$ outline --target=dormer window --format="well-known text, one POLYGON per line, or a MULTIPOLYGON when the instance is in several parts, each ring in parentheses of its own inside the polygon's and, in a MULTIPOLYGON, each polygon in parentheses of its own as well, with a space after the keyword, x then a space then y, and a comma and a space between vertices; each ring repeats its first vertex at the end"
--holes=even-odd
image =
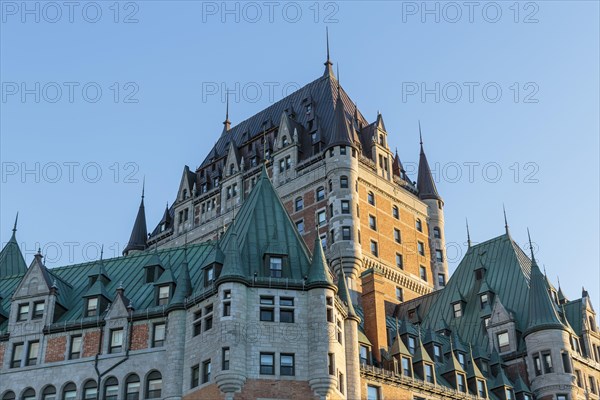
POLYGON ((287 136, 283 136, 282 139, 282 146, 287 146, 288 142, 287 136))
POLYGON ((425 364, 424 367, 424 377, 426 382, 430 383, 435 384, 434 375, 433 365, 429 364, 425 364))
POLYGON ((480 301, 481 309, 483 309, 487 306, 489 305, 489 297, 487 293, 483 293, 485 294, 480 295, 480 301))
POLYGON ((32 319, 40 319, 43 317, 45 306, 45 302, 41 301, 43 302, 38 302, 34 303, 34 308, 33 312, 32 319))
POLYGON ((408 349, 412 355, 413 354, 414 354, 416 350, 416 341, 414 337, 410 336, 408 336, 408 349))
POLYGON ((95 297, 87 299, 86 310, 86 317, 90 317, 95 316, 98 314, 98 297, 95 297))
POLYGON ((187 199, 188 195, 188 193, 187 189, 184 189, 182 193, 182 198, 183 200, 187 199))
POLYGON ((215 278, 215 271, 213 266, 210 266, 205 269, 205 286, 209 286, 210 285, 214 282, 215 278))
POLYGON ((513 394, 513 390, 508 388, 505 389, 506 396, 506 400, 513 400, 514 396, 513 394))
POLYGON ((505 352, 509 350, 510 348, 510 344, 509 335, 507 331, 502 332, 497 334, 497 339, 499 352, 505 352))
POLYGON ((162 305, 167 305, 169 301, 170 295, 170 287, 167 285, 163 286, 158 287, 158 298, 157 303, 159 306, 162 305))
POLYGON ((459 352, 457 352, 458 360, 460 364, 463 368, 463 369, 466 368, 465 359, 465 355, 463 353, 459 352))
POLYGON ((156 282, 161 275, 164 270, 158 265, 152 265, 146 267, 146 283, 151 283, 156 282))
POLYGON ((460 373, 457 373, 457 390, 461 392, 465 392, 466 394, 466 383, 465 385, 466 380, 464 375, 460 373))
POLYGON ((402 375, 406 376, 407 377, 412 377, 411 364, 410 359, 407 357, 401 357, 402 375))
POLYGON ((475 276, 476 280, 482 280, 485 274, 485 269, 483 268, 479 268, 475 270, 475 276))
POLYGON ((281 278, 282 276, 283 258, 281 257, 270 257, 269 263, 270 277, 273 278, 281 278))
POLYGON ((478 379, 476 382, 477 389, 477 393, 478 397, 485 398, 487 397, 487 392, 485 386, 485 382, 482 380, 478 379))
POLYGON ((434 360, 437 362, 441 362, 443 361, 442 350, 441 346, 437 344, 434 344, 434 360))
POLYGON ((459 302, 452 304, 454 318, 460 318, 462 315, 462 304, 459 302))

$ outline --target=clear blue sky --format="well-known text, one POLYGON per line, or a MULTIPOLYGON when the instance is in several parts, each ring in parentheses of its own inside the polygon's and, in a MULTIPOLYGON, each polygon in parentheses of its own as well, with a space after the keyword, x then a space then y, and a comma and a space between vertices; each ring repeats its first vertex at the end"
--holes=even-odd
POLYGON ((471 10, 459 3, 422 2, 275 2, 271 9, 263 3, 227 3, 228 13, 220 2, 166 1, 121 2, 77 3, 72 9, 40 3, 2 1, 0 56, 2 91, 0 120, 2 168, 0 242, 8 241, 16 211, 20 212, 18 238, 29 264, 38 245, 47 253, 49 267, 96 258, 99 244, 104 243, 106 256, 118 255, 127 241, 139 202, 142 176, 146 176, 146 206, 149 228, 153 227, 177 190, 183 166, 197 167, 222 130, 225 106, 221 93, 225 84, 235 90, 229 115, 234 125, 282 97, 285 90, 311 82, 323 72, 325 25, 329 26, 332 61, 340 66, 342 85, 371 121, 382 111, 392 144, 409 170, 418 159, 418 120, 422 125, 426 151, 446 204, 446 233, 452 270, 465 251, 465 216, 469 219, 473 242, 484 241, 503 233, 502 203, 506 206, 512 236, 525 248, 527 226, 531 229, 538 259, 554 283, 558 275, 568 297, 579 297, 584 284, 600 312, 599 205, 599 10, 597 1, 565 1, 477 3, 471 10))

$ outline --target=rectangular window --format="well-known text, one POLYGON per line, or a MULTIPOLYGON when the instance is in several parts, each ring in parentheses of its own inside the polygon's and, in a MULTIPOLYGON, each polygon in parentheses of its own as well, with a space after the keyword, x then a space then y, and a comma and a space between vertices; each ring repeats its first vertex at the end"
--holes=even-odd
POLYGON ((155 324, 153 328, 153 338, 152 347, 162 347, 164 344, 166 332, 166 326, 163 322, 159 324, 155 324))
POLYGON ((376 231, 377 229, 376 217, 371 215, 369 215, 369 224, 371 229, 376 231))
POLYGON ((338 377, 338 388, 339 392, 343 394, 344 392, 344 377, 343 373, 339 372, 338 377))
POLYGON ((453 304, 453 313, 455 318, 458 318, 462 316, 462 304, 459 302, 453 304))
POLYGON ((401 234, 399 229, 395 228, 394 229, 394 239, 396 243, 401 243, 401 234))
POLYGON ((543 353, 542 356, 544 369, 544 373, 552 373, 553 371, 553 367, 551 355, 550 353, 543 353))
POLYGON ((326 303, 327 307, 326 316, 327 322, 333 323, 332 322, 334 321, 333 314, 333 301, 332 297, 326 297, 326 303))
POLYGON ((561 354, 562 358, 563 366, 565 373, 570 373, 572 372, 571 363, 569 357, 569 356, 567 353, 563 353, 561 354))
POLYGON ((269 259, 270 277, 273 278, 281 278, 282 276, 283 257, 273 257, 272 255, 269 259))
POLYGON ((260 353, 260 374, 265 375, 274 375, 274 353, 260 353))
POLYGON ((231 303, 229 302, 223 302, 223 317, 227 317, 231 315, 231 303))
POLYGON ((345 189, 349 187, 348 180, 349 179, 345 176, 341 176, 340 179, 340 187, 343 189, 345 189))
POLYGON ((284 172, 285 168, 285 160, 283 159, 282 158, 279 162, 279 172, 282 173, 284 172))
POLYGON ((428 364, 425 364, 425 381, 429 383, 435 383, 434 378, 432 365, 428 364))
POLYGON ((88 298, 87 301, 86 315, 87 317, 96 316, 98 311, 98 298, 88 298))
POLYGON ((294 376, 295 374, 295 358, 294 354, 281 354, 280 357, 280 375, 285 376, 294 376))
POLYGON ((320 237, 321 243, 321 245, 324 251, 325 250, 327 249, 327 235, 325 234, 320 237))
MULTIPOLYGON (((260 310, 260 321, 273 322, 274 320, 274 308, 272 307, 261 307, 260 310)), ((273 306, 274 304, 274 297, 270 296, 261 296, 260 300, 260 304, 263 305, 269 305, 273 306)))
POLYGON ((412 377, 410 364, 410 359, 406 357, 403 357, 401 358, 402 374, 407 377, 412 377))
POLYGON ((324 209, 323 211, 319 211, 317 214, 317 223, 319 227, 323 226, 327 223, 327 219, 326 212, 324 209))
POLYGON ((464 375, 460 374, 457 374, 457 389, 462 392, 466 392, 465 378, 464 375))
POLYGON ((39 341, 32 341, 31 343, 30 341, 28 348, 28 352, 26 362, 26 366, 33 366, 37 364, 38 355, 39 349, 39 341))
POLYGON ((24 343, 17 343, 13 345, 13 350, 11 362, 11 368, 16 368, 20 367, 23 354, 24 343))
POLYGON ((194 366, 193 366, 191 370, 191 388, 195 388, 195 387, 199 386, 199 381, 200 369, 198 364, 194 366))
POLYGON ((576 382, 577 386, 583 388, 583 382, 582 378, 581 371, 577 370, 575 370, 576 382))
POLYGON ((299 197, 295 199, 295 211, 299 211, 303 209, 303 198, 301 197, 299 197))
MULTIPOLYGON (((342 240, 351 240, 351 232, 350 227, 342 227, 342 240)), ((333 244, 333 241, 332 242, 333 244)))
POLYGON ((480 303, 481 309, 484 309, 489 303, 489 301, 488 294, 482 294, 480 297, 480 303))
POLYGON ((596 384, 595 379, 594 377, 590 375, 588 378, 589 382, 589 387, 592 394, 596 394, 596 384))
POLYGON ((211 329, 212 329, 213 322, 213 318, 211 314, 210 316, 205 317, 204 322, 204 330, 205 332, 211 329))
POLYGON ((43 317, 45 306, 45 302, 37 302, 35 303, 34 304, 34 308, 33 312, 32 319, 40 319, 43 317))
POLYGON ((442 262, 444 261, 443 254, 442 250, 437 249, 435 250, 436 260, 438 262, 442 262))
POLYGON ((292 157, 288 156, 285 158, 286 162, 286 168, 288 171, 291 167, 291 158, 292 157))
POLYGON ((418 251, 421 256, 424 256, 425 254, 424 246, 423 242, 418 241, 418 251))
POLYGON ((296 225, 296 227, 299 233, 302 234, 304 233, 304 221, 302 220, 300 220, 295 223, 296 225))
POLYGON ((403 269, 403 256, 401 254, 397 253, 396 254, 396 264, 398 268, 403 269))
POLYGON ((370 245, 371 252, 373 256, 377 257, 378 255, 378 245, 376 241, 371 240, 370 245))
POLYGON ((117 353, 122 351, 123 339, 123 330, 121 329, 115 329, 110 331, 110 344, 109 353, 117 353))
POLYGON ((423 281, 427 281, 427 272, 425 267, 421 265, 419 269, 420 271, 420 277, 423 281))
POLYGON ((414 354, 416 349, 416 340, 414 337, 410 336, 408 338, 408 349, 411 354, 414 354))
POLYGON ((395 219, 399 219, 399 210, 397 206, 393 206, 392 211, 393 216, 395 219))
POLYGON ((500 352, 504 352, 509 350, 510 349, 510 345, 509 336, 508 332, 502 332, 497 334, 498 347, 500 352))
POLYGON ((346 146, 340 146, 340 155, 346 155, 346 146))
POLYGON ((512 389, 508 389, 507 387, 506 392, 506 400, 513 400, 513 398, 514 398, 512 389))
POLYGON ((444 287, 446 284, 445 279, 445 275, 443 274, 438 274, 438 284, 440 287, 444 287))
POLYGON ((347 200, 342 200, 341 203, 341 213, 344 214, 350 214, 350 202, 347 200))
POLYGON ((201 323, 202 311, 200 310, 195 312, 194 313, 193 332, 193 336, 197 336, 202 332, 201 329, 202 325, 201 323))
POLYGON ((441 346, 436 344, 435 346, 434 344, 434 358, 436 362, 440 362, 444 360, 443 359, 441 352, 441 346))
POLYGON ((162 286, 160 287, 159 288, 158 301, 158 305, 167 305, 169 301, 170 291, 170 290, 169 286, 162 286))
POLYGON ((335 375, 335 361, 334 354, 332 353, 328 353, 328 371, 330 375, 335 375))
POLYGON ((229 370, 230 360, 230 349, 229 347, 225 347, 223 348, 222 349, 222 370, 229 370))
POLYGON ((557 400, 568 400, 568 395, 564 394, 558 394, 557 396, 557 400))
POLYGON ((483 381, 481 380, 477 380, 477 392, 479 397, 486 398, 486 394, 485 385, 483 381))
POLYGON ((539 356, 537 355, 533 357, 533 360, 536 377, 542 374, 541 361, 539 356))
POLYGON ((376 386, 367 385, 367 400, 379 400, 381 399, 380 394, 380 388, 376 386))
POLYGON ((344 343, 343 342, 342 328, 342 324, 341 320, 338 319, 337 322, 337 339, 340 344, 344 343))
POLYGON ((398 287, 396 287, 396 299, 401 302, 403 301, 403 292, 402 288, 398 287))
POLYGON ((204 361, 202 367, 202 384, 206 383, 210 381, 211 371, 211 359, 204 361))
POLYGON ((465 357, 464 353, 458 352, 458 360, 461 365, 463 368, 464 369, 466 368, 465 357))
POLYGON ((280 309, 280 322, 287 323, 293 323, 294 321, 294 310, 292 309, 280 309))
POLYGON ((80 335, 75 335, 71 337, 69 353, 69 359, 79 359, 81 354, 82 336, 80 335))
POLYGON ((368 364, 369 362, 369 358, 368 353, 369 355, 369 349, 367 346, 361 345, 360 344, 359 356, 361 365, 362 364, 368 364))

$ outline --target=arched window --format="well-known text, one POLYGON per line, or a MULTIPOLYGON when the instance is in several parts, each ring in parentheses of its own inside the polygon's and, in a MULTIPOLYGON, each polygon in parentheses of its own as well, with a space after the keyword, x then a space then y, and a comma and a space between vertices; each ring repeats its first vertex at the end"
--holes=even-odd
POLYGON ((159 371, 153 371, 148 375, 146 385, 146 397, 151 399, 156 398, 160 398, 162 394, 162 377, 159 371))
POLYGON ((436 226, 436 228, 435 226, 433 230, 434 236, 434 238, 441 239, 441 233, 440 228, 436 226))
POLYGON ((13 391, 9 391, 3 394, 2 400, 15 400, 16 397, 14 392, 13 391))
POLYGON ((24 400, 35 400, 35 396, 36 396, 35 390, 31 388, 27 388, 23 393, 21 396, 21 399, 24 400))
POLYGON ((420 219, 416 219, 416 229, 420 232, 422 232, 422 223, 420 219))
POLYGON ((374 192, 368 192, 368 200, 369 204, 374 205, 375 205, 375 197, 373 193, 374 192))
POLYGON ((96 400, 98 395, 97 383, 93 380, 89 380, 84 384, 83 399, 84 400, 96 400))
POLYGON ((399 210, 397 206, 395 205, 394 205, 392 210, 393 214, 393 216, 395 219, 399 219, 399 210))
POLYGON ((348 188, 348 177, 346 176, 341 176, 340 179, 340 187, 343 188, 348 188))
POLYGON ((42 400, 56 400, 56 390, 54 386, 50 385, 49 384, 42 392, 42 400))
POLYGON ((76 386, 74 383, 70 382, 71 383, 66 384, 63 390, 62 399, 63 400, 74 400, 76 399, 77 391, 76 386))
POLYGON ((104 400, 117 400, 118 398, 118 380, 114 377, 110 377, 105 381, 104 386, 104 400))
POLYGON ((139 400, 140 396, 139 391, 140 393, 140 380, 137 374, 132 374, 127 377, 125 387, 125 400, 139 400))

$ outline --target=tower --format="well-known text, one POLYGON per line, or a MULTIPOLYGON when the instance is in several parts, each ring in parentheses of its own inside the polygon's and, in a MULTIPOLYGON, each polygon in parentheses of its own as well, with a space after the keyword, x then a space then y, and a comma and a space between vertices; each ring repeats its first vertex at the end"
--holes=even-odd
POLYGON ((428 221, 427 221, 429 241, 431 256, 431 266, 435 288, 439 289, 444 287, 448 278, 448 266, 445 253, 444 216, 444 203, 438 192, 424 151, 420 124, 419 122, 420 146, 420 154, 418 172, 417 188, 419 193, 419 198, 428 206, 428 221))

